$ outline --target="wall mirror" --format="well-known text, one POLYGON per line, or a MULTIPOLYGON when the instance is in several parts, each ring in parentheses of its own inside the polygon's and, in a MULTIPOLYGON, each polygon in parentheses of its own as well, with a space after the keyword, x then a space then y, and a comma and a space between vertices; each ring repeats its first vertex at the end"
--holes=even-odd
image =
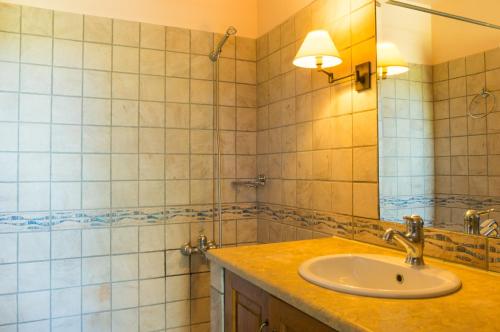
POLYGON ((431 0, 395 1, 388 0, 377 3, 377 45, 379 153, 380 215, 382 220, 402 222, 402 215, 420 214, 428 226, 488 236, 500 236, 496 220, 500 221, 500 14, 500 2, 493 0, 431 0), (477 211, 469 212, 467 225, 474 223, 474 229, 464 229, 464 215, 469 208, 477 211), (486 212, 479 217, 476 213, 486 212))

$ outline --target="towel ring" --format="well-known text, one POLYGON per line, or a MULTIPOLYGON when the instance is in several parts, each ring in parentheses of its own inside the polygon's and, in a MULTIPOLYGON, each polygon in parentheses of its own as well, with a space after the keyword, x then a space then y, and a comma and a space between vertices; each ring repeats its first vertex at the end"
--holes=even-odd
POLYGON ((496 105, 496 99, 495 95, 490 92, 484 88, 483 88, 481 92, 474 97, 471 101, 467 110, 467 113, 471 118, 478 119, 486 117, 487 115, 495 109, 496 105), (477 101, 478 97, 481 97, 485 99, 485 102, 488 97, 492 97, 493 99, 492 106, 488 109, 486 109, 486 112, 481 114, 473 114, 471 111, 472 105, 477 101))

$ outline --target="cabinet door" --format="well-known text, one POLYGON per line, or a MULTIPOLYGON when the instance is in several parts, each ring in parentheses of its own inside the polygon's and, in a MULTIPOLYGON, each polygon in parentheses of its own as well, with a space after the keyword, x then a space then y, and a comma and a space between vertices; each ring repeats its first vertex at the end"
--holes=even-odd
MULTIPOLYGON (((230 332, 258 332, 260 327, 267 319, 267 294, 259 288, 245 280, 226 270, 225 278, 225 331, 230 332)), ((262 331, 268 331, 265 327, 262 331)))
POLYGON ((337 331, 320 322, 310 316, 286 303, 272 296, 269 296, 269 313, 268 311, 270 327, 269 325, 269 331, 276 332, 334 332, 337 331))

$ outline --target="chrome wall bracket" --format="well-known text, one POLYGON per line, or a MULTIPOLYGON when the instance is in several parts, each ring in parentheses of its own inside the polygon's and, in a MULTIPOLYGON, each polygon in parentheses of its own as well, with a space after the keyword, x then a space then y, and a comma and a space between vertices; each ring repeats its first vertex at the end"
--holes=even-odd
POLYGON ((266 176, 263 174, 259 174, 257 178, 255 180, 251 180, 245 181, 247 180, 239 181, 234 181, 233 180, 232 185, 237 186, 245 186, 249 188, 254 188, 261 187, 265 185, 267 180, 266 176))

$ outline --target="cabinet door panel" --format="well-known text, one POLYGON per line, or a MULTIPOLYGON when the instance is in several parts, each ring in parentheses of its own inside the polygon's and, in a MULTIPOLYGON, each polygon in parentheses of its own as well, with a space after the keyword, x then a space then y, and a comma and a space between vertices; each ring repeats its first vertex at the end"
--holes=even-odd
POLYGON ((267 300, 268 296, 264 291, 245 280, 244 280, 226 270, 225 279, 225 330, 231 332, 254 332, 258 331, 259 327, 267 318, 267 300))
POLYGON ((299 310, 284 302, 271 296, 269 296, 268 304, 269 302, 269 319, 270 325, 269 330, 275 332, 335 332, 335 330, 320 322, 299 310))

